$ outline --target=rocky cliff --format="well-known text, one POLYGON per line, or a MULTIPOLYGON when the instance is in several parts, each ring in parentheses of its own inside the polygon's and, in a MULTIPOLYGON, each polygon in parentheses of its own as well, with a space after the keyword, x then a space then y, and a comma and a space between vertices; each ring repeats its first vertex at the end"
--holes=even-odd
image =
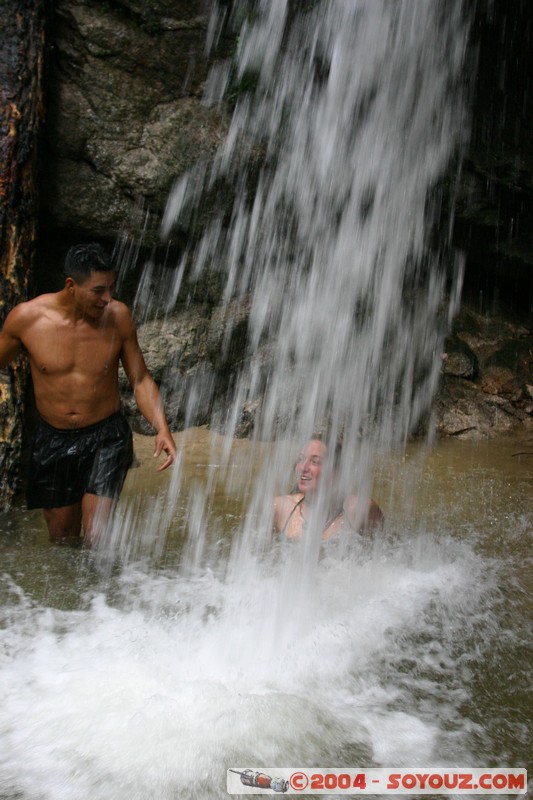
MULTIPOLYGON (((180 253, 180 236, 195 236, 194 226, 178 233, 162 252, 157 228, 173 181, 193 164, 211 158, 228 127, 227 111, 201 102, 210 63, 235 47, 235 34, 213 23, 209 0, 56 0, 50 28, 47 82, 48 109, 41 182, 41 228, 36 290, 57 288, 59 269, 66 247, 75 241, 97 238, 113 246, 122 241, 121 257, 132 261, 131 278, 133 285, 146 258, 174 269, 180 253), (207 52, 206 41, 216 45, 207 52)), ((531 11, 528 2, 480 1, 476 6, 471 47, 477 52, 478 74, 473 100, 473 131, 469 154, 454 198, 455 244, 467 254, 463 308, 448 339, 436 412, 440 434, 474 438, 531 428, 533 405, 531 372, 533 341, 530 332, 532 246, 531 95, 531 11)), ((188 307, 164 321, 148 321, 140 327, 140 338, 155 377, 170 387, 166 395, 169 415, 174 426, 207 423, 214 409, 201 398, 218 397, 221 404, 245 351, 246 307, 239 308, 228 347, 217 306, 217 286, 209 285, 188 296, 188 307)), ((239 431, 243 435, 250 431, 260 396, 244 408, 239 431)), ((151 279, 156 285, 163 273, 155 271, 151 279)), ((134 425, 142 430, 142 422, 134 416, 134 425)))

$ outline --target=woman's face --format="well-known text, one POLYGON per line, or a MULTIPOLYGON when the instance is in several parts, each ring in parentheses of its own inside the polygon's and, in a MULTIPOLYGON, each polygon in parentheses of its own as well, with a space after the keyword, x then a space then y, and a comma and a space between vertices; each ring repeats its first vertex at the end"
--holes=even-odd
POLYGON ((324 443, 318 440, 310 440, 299 456, 296 465, 296 472, 298 483, 298 490, 304 494, 316 492, 318 488, 323 463, 326 456, 327 449, 324 443))

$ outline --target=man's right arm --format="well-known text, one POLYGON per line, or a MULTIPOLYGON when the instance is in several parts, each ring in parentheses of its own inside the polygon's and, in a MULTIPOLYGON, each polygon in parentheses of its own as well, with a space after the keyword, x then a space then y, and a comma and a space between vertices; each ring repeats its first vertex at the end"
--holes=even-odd
POLYGON ((0 333, 0 369, 5 367, 13 361, 18 356, 21 351, 22 345, 20 337, 18 333, 19 321, 19 314, 16 307, 7 316, 3 327, 0 333))

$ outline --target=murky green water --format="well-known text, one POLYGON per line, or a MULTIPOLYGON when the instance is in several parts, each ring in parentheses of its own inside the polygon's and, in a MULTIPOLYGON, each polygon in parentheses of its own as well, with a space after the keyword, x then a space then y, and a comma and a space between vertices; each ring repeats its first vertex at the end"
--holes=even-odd
POLYGON ((294 635, 277 616, 273 634, 267 634, 269 609, 288 588, 268 562, 263 579, 244 574, 236 585, 217 575, 216 552, 225 561, 259 471, 274 445, 235 441, 225 463, 223 439, 199 428, 180 435, 182 487, 164 530, 153 529, 154 509, 164 509, 173 475, 155 473, 151 439, 135 438, 140 465, 129 474, 118 513, 123 525, 117 558, 50 546, 40 513, 16 509, 0 518, 2 573, 2 655, 4 721, 0 727, 0 796, 30 798, 84 797, 141 797, 155 774, 163 797, 225 796, 223 769, 242 759, 246 741, 257 763, 329 763, 398 766, 416 761, 469 765, 531 767, 531 576, 533 445, 515 440, 483 443, 441 442, 428 453, 413 445, 405 454, 383 456, 376 467, 374 494, 387 516, 387 528, 379 541, 359 543, 354 564, 338 563, 327 554, 316 575, 315 609, 296 629, 305 660, 286 644, 294 635), (195 795, 193 767, 182 775, 172 752, 157 744, 172 739, 193 760, 205 756, 211 788, 195 795), (203 519, 206 549, 212 552, 197 569, 184 574, 182 557, 197 535, 195 519, 203 519), (146 762, 139 755, 135 719, 144 718, 146 762), (108 736, 116 739, 113 763, 105 741, 108 736), (264 653, 254 638, 265 625, 264 653), (298 697, 308 711, 289 710, 298 697), (260 711, 261 697, 273 700, 260 711), (309 734, 315 725, 318 744, 309 734))

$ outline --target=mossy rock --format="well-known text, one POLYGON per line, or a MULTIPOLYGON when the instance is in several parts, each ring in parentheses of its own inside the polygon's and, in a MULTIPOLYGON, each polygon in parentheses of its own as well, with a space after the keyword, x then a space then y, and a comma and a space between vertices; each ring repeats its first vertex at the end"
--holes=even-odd
POLYGON ((454 334, 445 341, 445 351, 443 359, 443 370, 444 374, 467 379, 474 380, 479 373, 479 363, 476 355, 466 342, 465 342, 456 334, 454 334))
POLYGON ((521 339, 511 339, 503 341, 499 349, 488 358, 485 363, 485 367, 502 367, 507 369, 514 373, 519 379, 531 383, 533 368, 533 337, 525 337, 521 339))

